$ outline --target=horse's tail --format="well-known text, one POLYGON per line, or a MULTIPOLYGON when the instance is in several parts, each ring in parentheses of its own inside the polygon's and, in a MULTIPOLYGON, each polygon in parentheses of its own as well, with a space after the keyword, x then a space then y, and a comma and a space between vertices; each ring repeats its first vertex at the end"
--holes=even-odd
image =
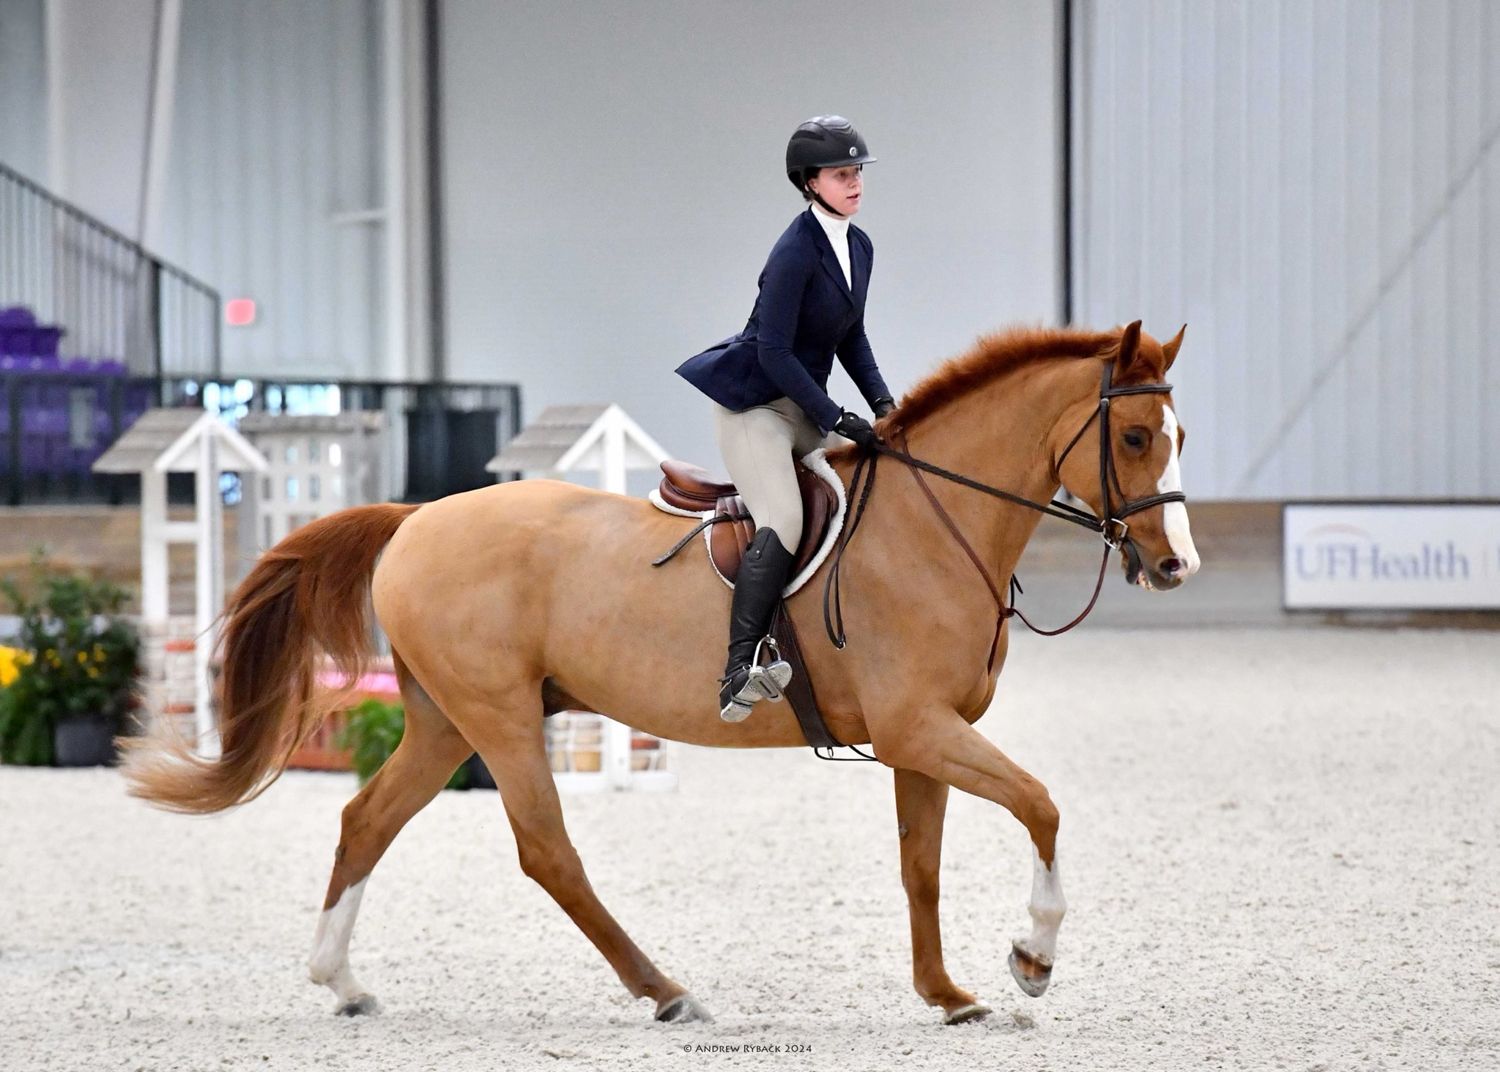
POLYGON ((302 526, 264 554, 230 598, 223 613, 219 715, 221 751, 217 760, 198 757, 182 740, 159 736, 120 740, 125 752, 123 766, 130 793, 169 810, 192 813, 217 812, 254 799, 277 779, 295 750, 320 726, 328 707, 315 699, 315 680, 319 651, 331 657, 346 680, 353 683, 369 660, 372 612, 367 592, 377 557, 416 505, 378 504, 347 509, 302 526))

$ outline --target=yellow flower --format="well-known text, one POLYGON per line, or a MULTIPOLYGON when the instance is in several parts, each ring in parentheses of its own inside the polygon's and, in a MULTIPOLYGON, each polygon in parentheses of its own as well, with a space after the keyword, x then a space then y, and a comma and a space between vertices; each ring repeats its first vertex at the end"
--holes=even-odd
POLYGON ((8 647, 0 646, 0 687, 5 687, 12 683, 19 674, 20 668, 30 663, 31 659, 30 654, 22 650, 8 647))

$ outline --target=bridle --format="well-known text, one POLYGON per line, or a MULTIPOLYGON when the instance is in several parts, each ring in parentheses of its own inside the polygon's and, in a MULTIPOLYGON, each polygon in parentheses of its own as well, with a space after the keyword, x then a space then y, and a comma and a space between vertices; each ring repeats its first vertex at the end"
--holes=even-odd
POLYGON ((1105 363, 1102 374, 1098 406, 1064 449, 1055 466, 1059 473, 1069 453, 1096 418, 1100 424, 1100 492, 1106 515, 1102 520, 1085 514, 1087 526, 1097 526, 1106 544, 1116 549, 1124 549, 1130 561, 1130 579, 1133 584, 1141 569, 1138 549, 1129 537, 1124 518, 1149 508, 1174 502, 1186 503, 1185 493, 1179 491, 1167 492, 1134 500, 1127 500, 1116 471, 1110 432, 1110 400, 1116 397, 1140 394, 1169 394, 1173 387, 1164 381, 1120 386, 1112 385, 1112 364, 1105 363), (1122 501, 1118 510, 1113 506, 1115 490, 1122 501), (1117 526, 1117 535, 1111 532, 1117 526))
POLYGON ((981 575, 997 605, 997 621, 986 670, 992 672, 1003 621, 1015 615, 1032 631, 1045 636, 1056 636, 1079 625, 1093 609, 1101 591, 1111 550, 1121 551, 1127 556, 1128 578, 1134 584, 1139 578, 1143 567, 1125 518, 1152 507, 1187 500, 1183 491, 1172 491, 1132 500, 1126 498, 1115 467, 1110 430, 1111 400, 1122 396, 1142 394, 1169 394, 1173 386, 1163 381, 1116 386, 1112 382, 1113 362, 1104 362, 1097 406, 1060 454, 1055 467, 1059 473, 1070 452, 1097 419, 1100 427, 1099 470, 1102 517, 1056 499, 1044 504, 983 483, 912 456, 906 448, 904 435, 899 448, 877 440, 860 456, 851 479, 850 498, 856 500, 856 509, 834 552, 824 590, 825 629, 835 647, 843 650, 847 641, 842 615, 839 581, 842 558, 862 519, 873 489, 878 458, 885 454, 907 465, 938 516, 981 575), (943 479, 1084 527, 1098 534, 1105 544, 1093 596, 1081 613, 1068 624, 1053 630, 1038 629, 1014 606, 1014 595, 1022 590, 1013 575, 1008 581, 1013 600, 1007 606, 994 579, 922 477, 924 471, 943 479), (1121 504, 1116 508, 1116 490, 1121 504))

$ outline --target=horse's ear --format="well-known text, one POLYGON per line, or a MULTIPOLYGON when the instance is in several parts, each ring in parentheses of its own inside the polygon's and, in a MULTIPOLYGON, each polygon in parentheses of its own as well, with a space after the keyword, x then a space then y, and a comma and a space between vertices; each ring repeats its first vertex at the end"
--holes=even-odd
POLYGON ((1178 353, 1185 334, 1186 325, 1184 324, 1177 334, 1170 340, 1162 344, 1162 348, 1165 359, 1163 369, 1163 373, 1170 368, 1178 353))
POLYGON ((1120 381, 1128 374, 1139 358, 1139 347, 1141 327, 1141 320, 1136 320, 1124 328, 1116 357, 1113 377, 1114 381, 1120 381))

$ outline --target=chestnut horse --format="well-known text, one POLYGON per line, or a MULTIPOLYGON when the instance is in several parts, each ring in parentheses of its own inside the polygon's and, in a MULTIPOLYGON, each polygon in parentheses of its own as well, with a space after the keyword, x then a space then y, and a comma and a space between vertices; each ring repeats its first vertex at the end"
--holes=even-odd
MULTIPOLYGON (((707 1019, 703 1006, 641 951, 595 895, 569 838, 544 746, 543 716, 559 710, 598 711, 661 738, 723 747, 798 747, 806 743, 789 704, 763 704, 742 724, 720 721, 713 705, 731 594, 700 556, 684 555, 658 570, 648 564, 691 526, 641 500, 554 481, 530 480, 488 487, 423 505, 381 504, 352 508, 305 525, 264 554, 227 603, 222 637, 221 756, 210 761, 151 738, 127 743, 126 772, 133 793, 168 809, 211 813, 250 800, 266 788, 324 716, 312 686, 321 652, 354 678, 369 655, 372 609, 392 646, 407 723, 395 753, 348 805, 310 961, 310 978, 333 989, 342 1013, 370 1012, 377 1004, 349 968, 349 941, 369 875, 403 825, 437 794, 458 764, 477 751, 495 778, 516 839, 521 869, 549 893, 603 954, 632 995, 652 999, 658 1020, 707 1019)), ((1033 843, 1032 931, 1013 946, 1011 969, 1025 993, 1039 995, 1048 983, 1064 902, 1055 852, 1059 815, 1045 788, 971 726, 989 708, 1004 659, 1006 630, 990 667, 995 605, 910 471, 891 461, 841 567, 847 646, 839 651, 824 638, 815 582, 787 601, 828 726, 842 742, 870 744, 893 771, 903 884, 908 896, 916 991, 954 1023, 990 1012, 949 977, 942 960, 938 902, 941 836, 950 786, 1004 805, 1026 828, 1033 843)), ((1116 386, 1159 382, 1175 357, 1183 335, 1161 345, 1135 323, 1120 331, 1016 330, 987 338, 916 386, 876 428, 887 440, 901 435, 912 456, 1042 503, 1062 485, 1102 515, 1117 501, 1100 490, 1099 428, 1108 427, 1118 494, 1133 502, 1178 491, 1181 432, 1165 386, 1112 399, 1109 423, 1095 419, 1106 364, 1116 386)), ((1041 514, 929 477, 943 506, 995 578, 1009 578, 1041 514)), ((1131 516, 1130 537, 1152 587, 1174 588, 1199 567, 1183 503, 1159 501, 1131 516)), ((828 455, 846 485, 859 455, 851 445, 828 455)))

